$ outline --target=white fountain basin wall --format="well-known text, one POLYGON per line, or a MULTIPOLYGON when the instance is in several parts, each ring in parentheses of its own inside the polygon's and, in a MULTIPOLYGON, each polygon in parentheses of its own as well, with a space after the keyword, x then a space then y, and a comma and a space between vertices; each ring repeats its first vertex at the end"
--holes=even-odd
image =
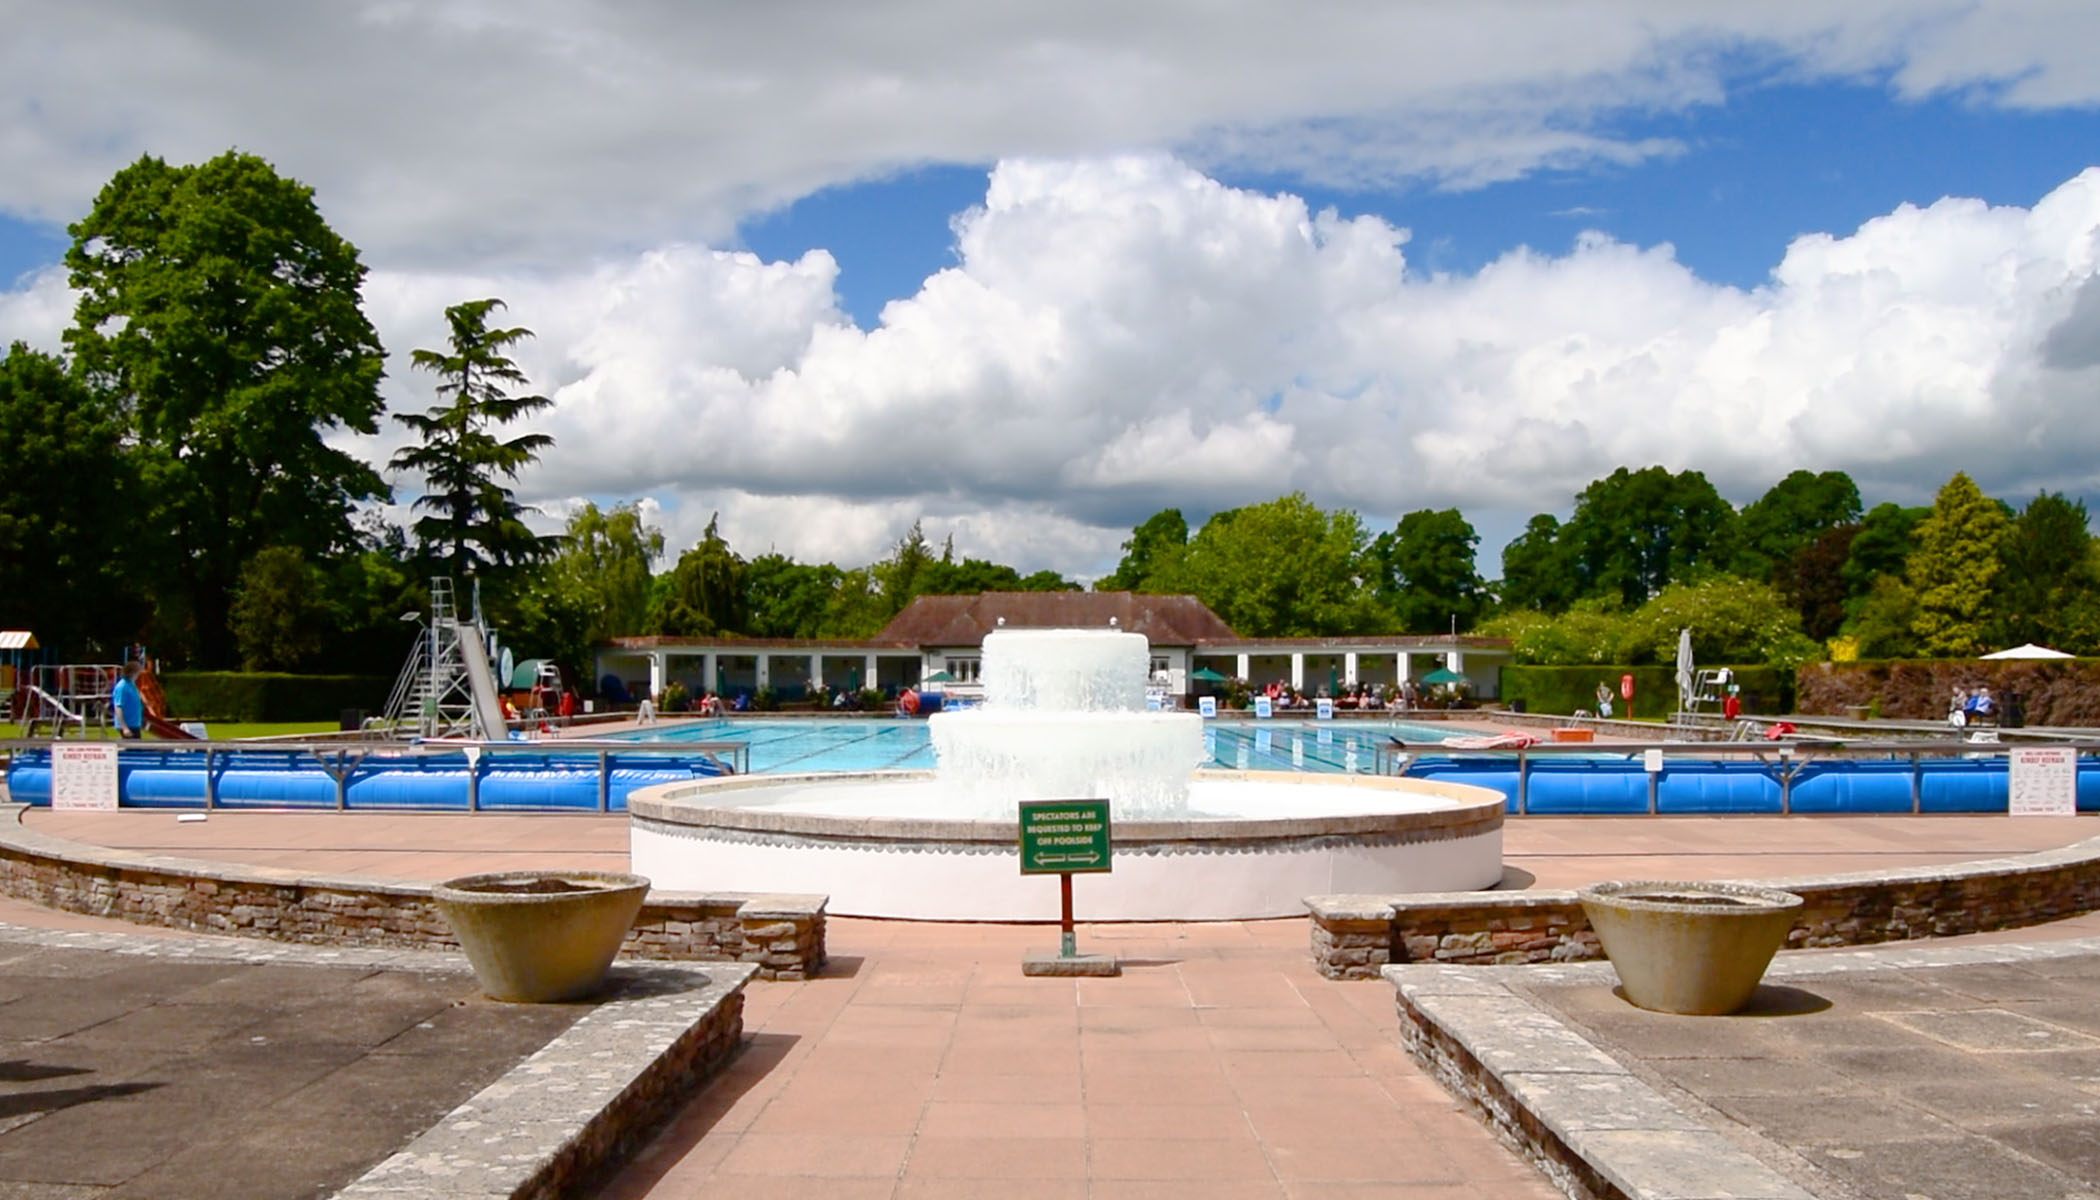
MULTIPOLYGON (((1411 779, 1244 772, 1202 772, 1191 785, 1186 818, 1125 820, 1112 809, 1114 871, 1075 878, 1075 915, 1088 921, 1221 920, 1303 915, 1306 895, 1467 890, 1492 887, 1500 880, 1504 797, 1489 789, 1411 779)), ((901 815, 942 811, 947 788, 930 772, 720 778, 641 789, 630 795, 631 868, 665 890, 827 893, 834 914, 938 920, 1055 921, 1060 914, 1057 877, 1020 875, 1015 819, 901 815)))

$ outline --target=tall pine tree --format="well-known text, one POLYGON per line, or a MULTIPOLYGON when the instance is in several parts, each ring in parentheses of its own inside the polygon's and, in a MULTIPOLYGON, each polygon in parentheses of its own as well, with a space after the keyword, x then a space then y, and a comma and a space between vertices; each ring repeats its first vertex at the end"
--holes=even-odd
POLYGON ((512 395, 506 387, 526 385, 526 377, 503 351, 533 335, 525 328, 489 329, 488 317, 505 303, 493 298, 458 304, 445 310, 451 330, 449 353, 419 348, 412 353, 412 366, 438 374, 440 402, 421 414, 398 414, 394 418, 421 435, 423 443, 400 450, 389 463, 391 469, 421 472, 426 490, 414 505, 425 513, 412 527, 421 543, 437 549, 455 578, 464 578, 486 567, 502 568, 550 557, 561 539, 533 534, 522 518, 528 511, 499 480, 512 480, 554 440, 545 434, 527 434, 501 441, 492 430, 550 406, 553 401, 537 395, 512 395))

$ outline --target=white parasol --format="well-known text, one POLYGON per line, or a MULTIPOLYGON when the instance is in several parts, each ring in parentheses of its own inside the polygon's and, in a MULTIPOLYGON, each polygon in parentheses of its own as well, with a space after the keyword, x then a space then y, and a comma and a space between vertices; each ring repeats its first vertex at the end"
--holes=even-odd
POLYGON ((1681 628, 1676 661, 1676 681, 1680 696, 1679 711, 1689 711, 1693 708, 1696 697, 1696 680, 1694 669, 1692 642, 1692 631, 1688 627, 1681 628))
POLYGON ((2074 655, 2032 643, 2027 643, 2022 645, 1980 656, 1984 660, 2053 659, 2071 659, 2074 655))

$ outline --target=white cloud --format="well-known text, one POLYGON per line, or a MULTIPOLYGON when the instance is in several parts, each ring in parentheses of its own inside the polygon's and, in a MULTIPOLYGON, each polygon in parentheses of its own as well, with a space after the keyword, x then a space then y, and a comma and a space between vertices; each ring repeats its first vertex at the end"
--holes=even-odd
MULTIPOLYGON (((368 306, 397 362, 410 347, 441 345, 443 306, 483 294, 509 300, 508 319, 538 331, 521 364, 558 405, 539 424, 558 444, 519 484, 522 497, 560 512, 576 496, 654 498, 675 554, 718 512, 733 546, 855 565, 880 557, 914 520, 967 555, 1085 575, 1110 568, 1130 525, 1167 504, 1200 513, 1298 490, 1382 524, 1423 505, 1507 514, 1565 508, 1575 490, 1621 465, 1700 469, 1742 503, 1795 467, 1849 470, 1871 499, 1921 500, 1957 469, 2007 497, 2044 487, 2100 495, 2100 426, 2087 417, 2100 365, 2100 168, 2080 174, 2025 210, 1954 199, 1893 211, 1853 231, 1799 238, 1758 290, 1702 282, 1670 254, 1587 234, 1561 257, 1516 250, 1468 276, 1410 273, 1404 232, 1376 219, 1310 212, 1296 197, 1227 188, 1174 158, 1142 156, 1005 162, 991 174, 984 204, 956 218, 958 260, 862 332, 838 314, 828 255, 780 264, 684 244, 562 274, 375 271, 368 306)), ((48 275, 28 291, 0 295, 0 339, 27 327, 53 337, 64 308, 48 275)), ((427 404, 429 381, 396 371, 387 385, 396 410, 427 404)))
POLYGON ((56 224, 76 217, 115 170, 145 152, 191 163, 237 145, 316 187, 329 218, 378 265, 399 269, 497 265, 563 269, 676 241, 723 242, 740 219, 823 187, 921 165, 1173 149, 1189 161, 1368 186, 1420 179, 1466 187, 1546 168, 1629 162, 1677 151, 1675 142, 1619 134, 1615 117, 1720 103, 1742 77, 1861 78, 1913 97, 1952 92, 2017 107, 2088 105, 2100 100, 2087 49, 2100 39, 2100 9, 2083 0, 1588 0, 1366 5, 1329 0, 1222 8, 1206 0, 1006 6, 951 0, 888 4, 707 5, 576 0, 167 4, 156 0, 34 5, 0 45, 0 212, 56 224))

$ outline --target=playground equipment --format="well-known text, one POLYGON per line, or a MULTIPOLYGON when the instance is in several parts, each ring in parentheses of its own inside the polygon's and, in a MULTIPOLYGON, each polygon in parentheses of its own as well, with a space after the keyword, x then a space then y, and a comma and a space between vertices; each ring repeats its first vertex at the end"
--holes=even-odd
POLYGON ((85 736, 90 725, 107 728, 110 723, 108 708, 111 690, 122 673, 122 666, 103 664, 46 664, 30 668, 26 684, 20 687, 15 695, 21 711, 15 715, 26 736, 36 737, 41 726, 49 725, 52 737, 63 737, 66 725, 74 726, 80 736, 85 736))
POLYGON ((481 741, 501 741, 509 734, 491 665, 491 636, 482 617, 477 593, 472 617, 461 617, 456 610, 452 580, 446 576, 431 579, 431 609, 389 698, 382 727, 398 738, 466 738, 481 741))

